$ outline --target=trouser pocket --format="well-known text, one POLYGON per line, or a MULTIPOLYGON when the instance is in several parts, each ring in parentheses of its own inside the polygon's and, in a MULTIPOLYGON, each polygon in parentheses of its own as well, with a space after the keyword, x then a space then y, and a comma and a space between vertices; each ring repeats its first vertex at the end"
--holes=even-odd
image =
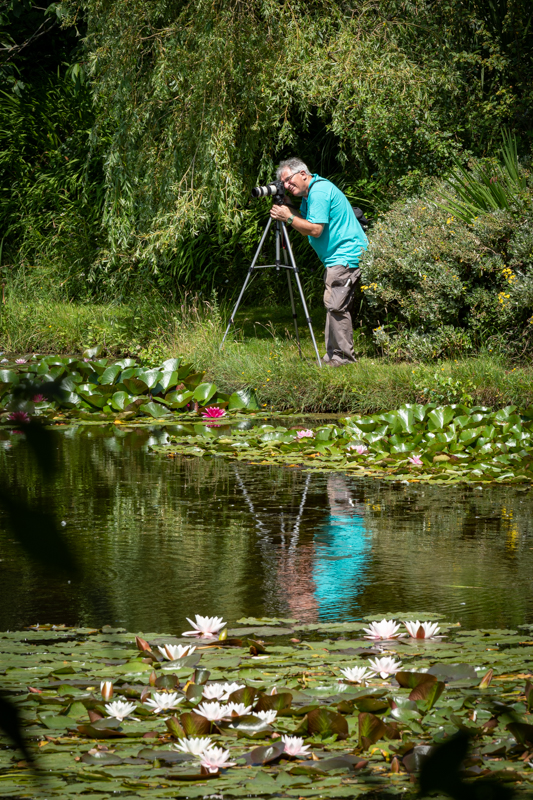
POLYGON ((338 266, 328 267, 324 277, 325 284, 324 299, 324 304, 327 310, 331 312, 342 313, 348 311, 353 303, 355 288, 361 274, 361 269, 351 269, 338 264, 338 266))

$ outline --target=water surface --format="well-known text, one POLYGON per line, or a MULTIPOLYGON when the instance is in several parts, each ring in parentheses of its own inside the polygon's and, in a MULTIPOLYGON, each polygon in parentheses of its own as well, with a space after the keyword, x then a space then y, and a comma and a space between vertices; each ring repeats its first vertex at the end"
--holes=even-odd
POLYGON ((163 458, 150 452, 148 444, 166 436, 164 429, 79 426, 54 433, 61 470, 54 482, 42 483, 21 435, 2 432, 1 469, 34 500, 55 505, 58 517, 82 567, 82 578, 53 574, 30 561, 6 529, 5 520, 0 516, 0 629, 11 629, 38 623, 98 626, 109 623, 137 631, 179 632, 189 628, 186 616, 222 614, 230 622, 244 616, 280 616, 320 622, 360 619, 366 615, 421 611, 441 613, 467 627, 510 627, 533 622, 533 495, 527 487, 425 487, 282 468, 191 458, 163 458))

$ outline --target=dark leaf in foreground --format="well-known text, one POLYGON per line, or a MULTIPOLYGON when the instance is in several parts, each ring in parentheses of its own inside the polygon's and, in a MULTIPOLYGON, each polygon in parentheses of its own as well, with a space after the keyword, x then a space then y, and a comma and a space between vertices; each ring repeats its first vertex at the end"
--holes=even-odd
POLYGON ((24 426, 24 433, 26 437, 26 441, 33 453, 41 472, 42 477, 46 480, 53 478, 57 470, 57 462, 56 455, 57 451, 53 443, 53 436, 52 432, 36 421, 32 421, 24 426))
POLYGON ((30 764, 34 763, 33 758, 26 745, 22 732, 18 710, 15 706, 0 694, 0 726, 13 742, 22 752, 26 761, 30 764))
POLYGON ((533 725, 520 722, 511 722, 506 727, 520 744, 525 745, 533 745, 533 725))
POLYGON ((467 783, 463 781, 461 774, 462 764, 468 753, 469 735, 463 732, 459 733, 432 751, 422 762, 420 770, 420 795, 424 796, 431 792, 443 792, 455 800, 510 800, 514 795, 513 790, 492 779, 482 779, 474 783, 467 783))
POLYGON ((6 510, 7 522, 13 534, 29 556, 41 564, 57 570, 63 570, 73 576, 77 576, 78 568, 70 549, 64 537, 58 528, 52 514, 31 506, 26 502, 14 496, 13 489, 3 484, 0 488, 0 504, 6 510))

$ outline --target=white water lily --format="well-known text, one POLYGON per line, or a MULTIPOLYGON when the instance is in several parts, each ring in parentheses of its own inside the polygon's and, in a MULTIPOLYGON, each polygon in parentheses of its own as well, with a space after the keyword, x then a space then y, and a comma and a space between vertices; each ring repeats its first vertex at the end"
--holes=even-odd
POLYGON ((227 700, 234 692, 246 687, 244 684, 239 684, 235 682, 231 683, 226 683, 222 684, 224 689, 224 693, 223 700, 227 700))
POLYGON ((369 627, 363 629, 366 634, 365 638, 379 640, 385 640, 397 638, 406 634, 399 633, 400 625, 393 620, 388 620, 384 619, 380 622, 372 622, 369 627))
POLYGON ((226 624, 222 617, 204 617, 197 614, 195 615, 196 623, 187 617, 187 621, 193 626, 194 630, 182 633, 183 636, 201 636, 207 638, 214 638, 226 624))
POLYGON ((223 705, 218 702, 209 702, 207 703, 202 703, 195 708, 195 713, 202 716, 211 721, 219 721, 228 715, 227 706, 223 705))
POLYGON ((252 709, 252 705, 247 706, 243 703, 229 702, 226 707, 227 711, 227 716, 244 716, 251 713, 252 709))
POLYGON ((205 750, 211 746, 212 739, 208 737, 194 737, 190 738, 182 738, 178 743, 174 744, 175 749, 179 751, 197 756, 202 756, 205 750))
POLYGON ((277 716, 277 710, 265 710, 263 711, 257 711, 253 712, 255 716, 263 721, 268 724, 272 724, 275 720, 277 716))
POLYGON ((158 713, 176 708, 185 698, 175 693, 154 693, 151 699, 146 700, 145 704, 153 708, 154 713, 158 713))
POLYGON ((284 745, 284 749, 286 753, 292 756, 307 756, 310 745, 303 745, 304 738, 286 735, 281 737, 281 739, 284 745))
POLYGON ((386 678, 401 670, 402 662, 400 661, 396 661, 390 657, 384 657, 382 658, 369 659, 372 671, 384 678, 386 678))
POLYGON ((365 667, 355 667, 351 668, 345 668, 340 670, 343 675, 345 680, 351 683, 355 683, 362 684, 368 679, 372 677, 373 673, 365 667))
POLYGON ((189 646, 166 644, 162 646, 158 646, 158 649, 165 658, 171 661, 178 660, 186 656, 190 656, 196 650, 196 646, 189 646))
POLYGON ((100 689, 102 697, 105 701, 110 701, 113 696, 113 683, 110 681, 101 681, 100 685, 100 689))
POLYGON ((420 622, 417 620, 414 622, 405 621, 404 624, 410 636, 416 639, 427 639, 435 637, 439 633, 440 629, 439 625, 437 623, 425 622, 420 622))
POLYGON ((214 684, 203 686, 203 697, 209 700, 219 700, 226 694, 226 690, 222 684, 214 684))
POLYGON ((136 707, 135 703, 120 701, 118 700, 105 705, 105 709, 109 716, 122 721, 134 711, 136 707))
POLYGON ((229 751, 219 747, 210 747, 205 750, 201 757, 201 766, 208 770, 211 773, 216 773, 221 769, 236 765, 235 762, 229 761, 230 755, 229 751))

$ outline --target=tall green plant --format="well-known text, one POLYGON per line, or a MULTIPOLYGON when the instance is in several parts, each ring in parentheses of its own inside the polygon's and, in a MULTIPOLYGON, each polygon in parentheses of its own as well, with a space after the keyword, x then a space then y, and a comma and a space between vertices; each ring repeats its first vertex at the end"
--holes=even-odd
POLYGON ((518 159, 516 137, 504 128, 502 135, 503 144, 500 150, 500 160, 490 165, 476 165, 470 172, 456 159, 454 159, 455 167, 447 181, 448 186, 452 189, 453 195, 445 194, 446 201, 442 207, 451 214, 464 222, 469 223, 482 214, 499 209, 510 210, 518 203, 527 185, 527 181, 518 159))

